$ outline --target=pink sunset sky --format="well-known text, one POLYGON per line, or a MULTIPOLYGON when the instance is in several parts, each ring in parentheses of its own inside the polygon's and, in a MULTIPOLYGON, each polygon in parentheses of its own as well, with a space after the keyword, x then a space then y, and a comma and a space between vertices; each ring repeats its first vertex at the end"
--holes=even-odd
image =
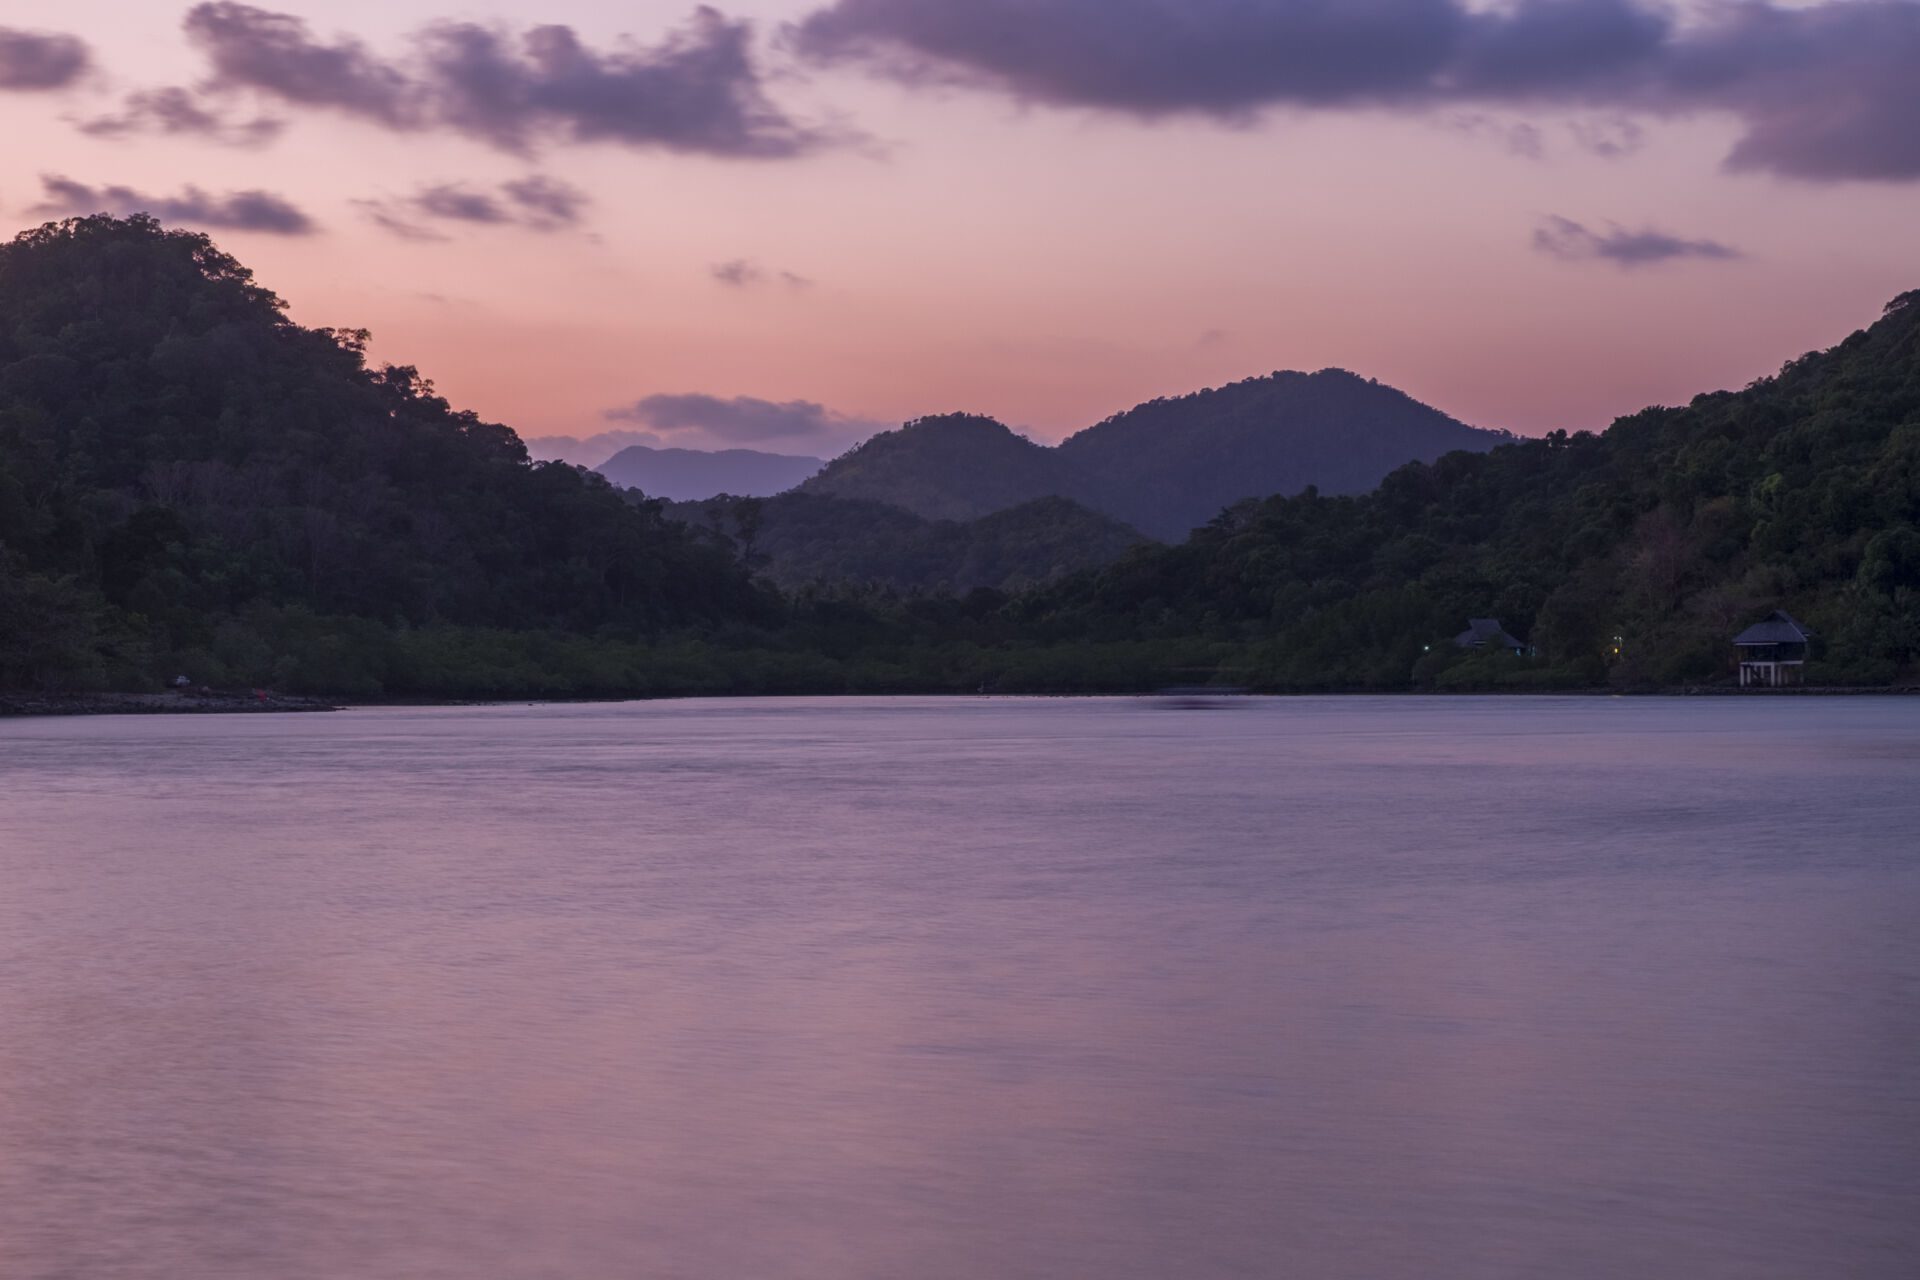
MULTIPOLYGON (((830 455, 864 433, 927 413, 974 410, 1051 441, 1140 401, 1282 369, 1339 366, 1382 380, 1473 424, 1525 432, 1603 427, 1617 414, 1747 382, 1874 319, 1888 298, 1920 285, 1920 4, 1905 0, 1657 5, 1637 0, 789 0, 734 0, 703 10, 680 0, 280 0, 260 7, 139 0, 0 3, 0 223, 10 232, 70 213, 151 209, 166 222, 208 230, 309 324, 371 328, 376 358, 418 365, 456 403, 536 438, 634 432, 677 444, 830 455)), ((608 440, 571 451, 591 464, 608 440)))

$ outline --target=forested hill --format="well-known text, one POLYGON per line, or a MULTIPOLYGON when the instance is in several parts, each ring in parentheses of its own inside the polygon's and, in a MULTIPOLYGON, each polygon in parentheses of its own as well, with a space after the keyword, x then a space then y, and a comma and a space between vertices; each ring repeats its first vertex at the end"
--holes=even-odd
MULTIPOLYGON (((202 235, 166 230, 151 219, 100 216, 47 225, 0 246, 0 685, 86 682, 137 685, 180 667, 201 680, 261 683, 287 679, 336 690, 383 687, 392 675, 364 669, 377 633, 411 634, 421 627, 545 628, 638 635, 763 616, 774 606, 729 559, 647 507, 635 508, 601 478, 563 464, 533 464, 513 431, 450 408, 412 368, 368 368, 363 333, 303 328, 287 320, 283 303, 202 235)), ((414 644, 409 662, 462 662, 414 644)))
POLYGON ((982 588, 1014 593, 1053 582, 1071 573, 1107 564, 1146 541, 1137 531, 1064 498, 1042 498, 970 521, 929 520, 889 505, 795 491, 764 499, 727 497, 667 505, 667 514, 702 528, 771 581, 787 589, 830 584, 856 584, 897 590, 955 595, 982 588))
POLYGON ((1877 324, 1740 391, 1701 395, 1685 408, 1653 408, 1619 420, 1603 435, 1565 433, 1400 469, 1365 497, 1305 495, 1240 505, 1181 545, 1137 554, 1018 607, 1027 634, 1080 646, 1106 641, 1142 645, 1160 665, 1209 655, 1244 681, 1268 688, 1402 688, 1411 685, 1668 685, 1729 678, 1732 636, 1774 608, 1784 608, 1820 633, 1810 679, 1864 684, 1920 679, 1920 291, 1897 297, 1877 324), (1496 654, 1468 659, 1446 642, 1471 617, 1491 616, 1541 649, 1538 660, 1496 654))
MULTIPOLYGON (((339 696, 1138 689, 1214 676, 1261 689, 1662 686, 1731 679, 1733 634, 1780 608, 1819 632, 1808 678, 1822 683, 1920 682, 1920 291, 1897 298, 1876 325, 1750 386, 1623 418, 1604 434, 1562 434, 1401 466, 1363 496, 1316 491, 1237 503, 1180 545, 1132 547, 1130 531, 1052 495, 1066 461, 1093 448, 1043 449, 984 419, 933 419, 853 451, 838 475, 904 474, 943 502, 940 466, 915 470, 914 458, 988 456, 1004 463, 965 495, 999 514, 946 524, 815 492, 710 513, 724 538, 700 535, 583 468, 533 463, 512 431, 451 408, 411 367, 368 367, 363 333, 296 326, 280 301, 203 236, 163 229, 150 219, 93 217, 44 226, 0 247, 0 688, 154 688, 170 677, 339 696), (1449 641, 1473 617, 1493 617, 1540 652, 1464 654, 1449 641), (778 591, 748 571, 768 568, 790 585, 833 575, 867 585, 778 591), (1076 573, 1074 554, 1118 560, 1076 573)), ((1395 396, 1346 374, 1210 392, 1216 423, 1246 396, 1251 432, 1271 430, 1265 395, 1395 396)), ((1177 421, 1151 406, 1101 426, 1116 456, 1138 456, 1177 421)))
POLYGON ((995 420, 975 415, 952 414, 919 419, 870 439, 835 460, 799 488, 809 494, 884 503, 932 520, 969 520, 1049 496, 1070 496, 1076 487, 1053 450, 1031 442, 995 420))
POLYGON ((1456 449, 1485 450, 1512 437, 1470 427, 1395 390, 1338 369, 1311 374, 1279 373, 1181 397, 1146 403, 1071 437, 1056 449, 1037 445, 991 419, 962 414, 922 419, 876 437, 832 463, 802 486, 805 492, 886 503, 930 518, 966 520, 1047 496, 1064 496, 1161 539, 1176 541, 1238 500, 1299 492, 1311 483, 1328 493, 1363 493, 1394 468, 1411 461, 1430 461, 1456 449))
POLYGON ((1299 493, 1310 484, 1329 494, 1362 493, 1374 487, 1387 473, 1410 461, 1432 461, 1454 450, 1483 451, 1513 438, 1506 433, 1473 428, 1394 389, 1340 369, 1312 373, 1282 372, 1184 396, 1148 402, 1068 438, 1059 448, 1060 459, 1076 477, 1076 491, 1101 510, 1167 540, 1178 540, 1238 500, 1299 493))

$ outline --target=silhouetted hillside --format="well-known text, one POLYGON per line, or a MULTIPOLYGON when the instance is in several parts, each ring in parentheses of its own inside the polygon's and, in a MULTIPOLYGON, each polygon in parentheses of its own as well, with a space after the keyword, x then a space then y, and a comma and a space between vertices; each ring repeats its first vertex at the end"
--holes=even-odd
POLYGON ((1506 433, 1472 428, 1394 389, 1341 370, 1314 373, 1282 372, 1172 399, 1155 399, 1064 440, 1057 453, 1076 478, 1075 492, 1102 511, 1167 540, 1178 540, 1240 499, 1297 494, 1310 484, 1327 494, 1362 493, 1372 488, 1389 472, 1410 461, 1431 461, 1453 450, 1485 450, 1512 438, 1506 433))
POLYGON ((990 419, 961 415, 923 419, 875 438, 829 465, 803 487, 808 492, 883 502, 932 518, 969 519, 1043 496, 1065 496, 1161 539, 1177 540, 1239 499, 1298 492, 1310 484, 1330 493, 1364 492, 1395 467, 1410 461, 1428 461, 1457 449, 1483 450, 1512 437, 1467 426, 1388 387, 1334 369, 1314 374, 1280 373, 1182 397, 1150 402, 1079 433, 1055 449, 1036 445, 990 419))
POLYGON ((152 219, 94 217, 47 225, 0 247, 0 688, 153 687, 169 677, 339 695, 1143 689, 1206 670, 1261 689, 1648 686, 1731 679, 1733 634, 1779 608, 1816 631, 1810 679, 1861 684, 1920 680, 1920 291, 1897 297, 1877 324, 1747 387, 1624 417, 1603 434, 1561 434, 1401 466, 1364 496, 1310 491, 1234 504, 1180 545, 1132 547, 1132 531, 1040 490, 1098 483, 1117 501, 1197 494, 1216 474, 1194 458, 1267 457, 1266 485, 1296 451, 1259 449, 1277 437, 1348 446, 1360 435, 1441 446, 1460 426, 1351 374, 1285 375, 1134 411, 1049 451, 983 419, 927 419, 852 452, 819 480, 990 514, 961 524, 813 491, 707 505, 705 537, 582 468, 532 463, 513 432, 451 408, 412 367, 367 367, 364 332, 307 329, 204 236, 162 230, 152 219), (1470 618, 1493 618, 1539 653, 1463 652, 1450 643, 1470 618), (804 588, 782 595, 752 580, 749 566, 804 588))
POLYGON ((1819 633, 1810 679, 1876 684, 1920 678, 1920 291, 1897 297, 1877 324, 1740 391, 1698 395, 1687 408, 1652 408, 1619 420, 1604 435, 1563 433, 1401 468, 1365 497, 1297 496, 1240 504, 1178 547, 1153 548, 1024 604, 1021 626, 1076 653, 1123 642, 1147 669, 1210 659, 1234 668, 1236 679, 1270 688, 1397 688, 1412 685, 1659 685, 1732 679, 1734 634, 1775 609, 1785 609, 1819 633), (1473 617, 1491 617, 1540 648, 1538 658, 1464 654, 1447 641, 1473 617))
POLYGON ((822 459, 737 449, 708 451, 674 448, 663 449, 637 445, 626 448, 594 469, 618 486, 639 489, 647 495, 672 501, 702 500, 724 494, 745 497, 765 497, 792 489, 825 466, 822 459))
POLYGON ((97 217, 46 225, 0 246, 0 684, 142 682, 180 671, 205 681, 293 684, 335 691, 435 684, 435 666, 472 666, 474 656, 430 649, 420 627, 556 628, 644 637, 668 629, 766 615, 770 604, 727 559, 651 509, 632 507, 602 478, 565 464, 533 464, 513 431, 451 408, 412 367, 367 367, 364 332, 306 329, 287 320, 283 303, 202 235, 162 229, 153 219, 97 217), (399 635, 412 673, 393 671, 399 635))
POLYGON ((761 500, 728 498, 669 505, 667 515, 693 523, 723 539, 726 546, 785 589, 824 583, 854 583, 904 590, 962 594, 981 587, 1013 592, 1055 581, 1073 572, 1105 565, 1146 540, 1138 532, 1064 498, 1042 498, 968 522, 930 521, 890 505, 798 492, 761 500))
POLYGON ((968 520, 1047 496, 1072 496, 1073 487, 1054 450, 1035 444, 990 418, 961 414, 916 419, 897 430, 877 435, 835 460, 800 487, 804 493, 886 503, 932 520, 968 520))

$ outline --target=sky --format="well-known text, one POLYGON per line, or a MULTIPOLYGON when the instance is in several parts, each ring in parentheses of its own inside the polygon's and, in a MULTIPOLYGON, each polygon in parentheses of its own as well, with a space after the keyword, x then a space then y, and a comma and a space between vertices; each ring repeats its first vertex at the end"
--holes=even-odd
POLYGON ((783 0, 349 0, 195 4, 158 0, 0 1, 0 233, 75 214, 140 210, 211 234, 285 299, 300 323, 372 329, 374 359, 416 365, 454 402, 589 465, 628 441, 830 456, 862 436, 923 414, 977 411, 1051 442, 1139 402, 1285 369, 1350 368, 1477 425, 1526 433, 1601 428, 1618 415, 1749 382, 1872 321, 1892 296, 1920 286, 1920 0, 1654 3, 1649 0, 783 0))

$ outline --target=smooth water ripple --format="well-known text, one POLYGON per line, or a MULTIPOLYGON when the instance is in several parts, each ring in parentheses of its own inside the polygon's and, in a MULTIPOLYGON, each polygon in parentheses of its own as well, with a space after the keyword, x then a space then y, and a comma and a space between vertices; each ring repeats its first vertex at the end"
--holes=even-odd
POLYGON ((354 711, 335 715, 0 720, 0 1278, 316 1280, 1026 1278, 1909 1277, 1920 1273, 1920 702, 1889 699, 1352 699, 1253 700, 1228 712, 1168 711, 1137 700, 802 700, 354 711))

